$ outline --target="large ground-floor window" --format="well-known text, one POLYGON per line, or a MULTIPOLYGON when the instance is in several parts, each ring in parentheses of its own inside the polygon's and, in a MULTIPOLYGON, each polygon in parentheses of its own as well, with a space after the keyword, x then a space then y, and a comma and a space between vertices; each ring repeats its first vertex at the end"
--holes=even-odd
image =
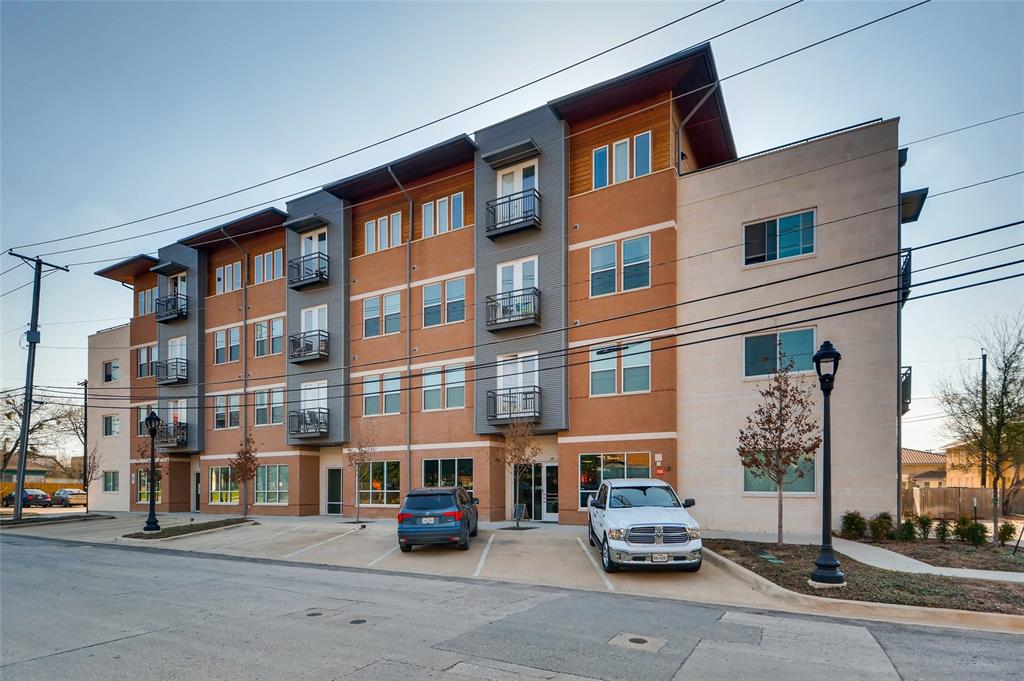
POLYGON ((606 479, 633 478, 649 478, 651 470, 650 459, 650 453, 646 452, 624 453, 581 454, 579 458, 579 508, 588 508, 588 498, 596 494, 602 481, 606 479))
POLYGON ((272 465, 258 465, 256 476, 255 495, 255 503, 259 504, 263 503, 272 504, 276 503, 283 504, 288 504, 288 493, 289 473, 287 464, 272 465))
POLYGON ((239 499, 239 495, 237 486, 234 480, 229 466, 218 466, 210 468, 210 503, 237 503, 239 499))
POLYGON ((393 505, 400 505, 400 461, 394 460, 392 461, 378 461, 361 464, 359 468, 358 484, 359 504, 393 505))
MULTIPOLYGON (((137 472, 137 501, 141 503, 149 501, 149 471, 145 469, 139 469, 137 472)), ((154 502, 160 503, 161 499, 161 478, 160 471, 157 470, 155 478, 154 502)))
MULTIPOLYGON (((813 493, 815 489, 815 465, 813 459, 801 461, 798 467, 792 467, 790 471, 783 480, 783 493, 793 492, 813 493), (802 478, 797 472, 797 468, 802 474, 802 478)), ((773 481, 765 477, 759 476, 753 471, 744 467, 743 472, 743 492, 768 492, 773 493, 777 492, 777 486, 773 481)))
POLYGON ((423 463, 423 485, 427 487, 448 487, 461 486, 472 494, 473 488, 473 481, 474 463, 472 458, 426 459, 423 463))

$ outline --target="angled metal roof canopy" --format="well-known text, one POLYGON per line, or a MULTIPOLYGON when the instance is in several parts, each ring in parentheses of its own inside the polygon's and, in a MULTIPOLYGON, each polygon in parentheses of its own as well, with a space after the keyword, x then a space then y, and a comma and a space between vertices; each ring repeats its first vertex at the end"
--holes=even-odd
POLYGON ((157 258, 148 255, 141 254, 133 256, 101 269, 95 272, 95 275, 128 284, 132 283, 134 277, 149 271, 157 262, 157 258))
POLYGON ((203 248, 218 243, 222 243, 226 236, 240 237, 269 228, 282 225, 288 217, 286 213, 276 208, 270 207, 207 229, 179 240, 178 243, 196 248, 203 248))

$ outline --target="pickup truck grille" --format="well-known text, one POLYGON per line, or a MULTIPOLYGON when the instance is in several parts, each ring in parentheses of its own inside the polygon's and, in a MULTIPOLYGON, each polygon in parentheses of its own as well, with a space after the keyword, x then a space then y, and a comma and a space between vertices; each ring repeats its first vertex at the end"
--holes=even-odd
POLYGON ((634 544, 686 544, 689 540, 687 528, 681 525, 669 525, 665 526, 637 526, 629 528, 627 535, 627 542, 634 544))

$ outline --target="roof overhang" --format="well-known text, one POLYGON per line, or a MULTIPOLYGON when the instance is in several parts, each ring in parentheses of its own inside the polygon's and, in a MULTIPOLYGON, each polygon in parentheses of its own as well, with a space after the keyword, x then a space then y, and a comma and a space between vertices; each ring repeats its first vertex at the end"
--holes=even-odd
POLYGON ((925 188, 907 191, 901 194, 901 224, 903 224, 917 221, 921 215, 929 190, 926 186, 925 188))
POLYGON ((560 118, 572 123, 594 117, 620 107, 624 101, 635 101, 670 91, 683 118, 689 118, 684 126, 699 167, 735 159, 737 154, 721 90, 718 86, 718 76, 710 43, 703 43, 622 75, 549 102, 549 105, 560 118))
POLYGON ((159 262, 149 270, 161 275, 170 276, 187 270, 188 268, 183 264, 169 260, 164 260, 159 262))
POLYGON ((286 221, 283 226, 288 229, 297 233, 300 233, 326 226, 328 224, 328 220, 322 216, 316 213, 311 213, 301 217, 286 221))
POLYGON ((272 207, 261 210, 226 223, 212 227, 178 241, 178 243, 195 248, 209 248, 216 244, 222 245, 226 237, 238 238, 277 226, 281 226, 287 218, 287 213, 272 207))
POLYGON ((483 161, 495 169, 507 166, 533 157, 539 155, 540 150, 534 140, 529 138, 518 142, 480 156, 483 161))
POLYGON ((136 276, 148 272, 157 261, 157 259, 151 256, 140 254, 126 259, 112 265, 106 267, 95 272, 96 275, 126 284, 132 284, 136 276))
POLYGON ((324 190, 343 200, 358 202, 395 190, 396 186, 392 173, 404 184, 473 160, 478 147, 468 135, 462 134, 402 158, 324 186, 324 190))

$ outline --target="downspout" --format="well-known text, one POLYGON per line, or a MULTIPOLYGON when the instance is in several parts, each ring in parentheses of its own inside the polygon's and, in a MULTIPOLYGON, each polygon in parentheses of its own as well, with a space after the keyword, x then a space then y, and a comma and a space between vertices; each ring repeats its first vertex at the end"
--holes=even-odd
POLYGON ((241 401, 243 406, 241 408, 242 416, 241 421, 243 438, 248 437, 248 410, 246 406, 248 394, 248 358, 247 354, 248 346, 248 316, 247 293, 248 284, 249 252, 244 248, 222 227, 221 231, 228 240, 243 253, 242 282, 242 328, 240 353, 242 361, 242 381, 243 393, 241 401))
POLYGON ((411 399, 412 395, 411 382, 411 355, 412 351, 411 337, 411 243, 413 234, 414 214, 413 209, 414 205, 413 200, 399 180, 389 164, 387 169, 396 185, 408 201, 409 211, 409 238, 405 241, 406 277, 405 287, 407 306, 406 352, 406 373, 408 384, 406 411, 406 467, 410 491, 413 487, 413 478, 411 444, 411 399))

